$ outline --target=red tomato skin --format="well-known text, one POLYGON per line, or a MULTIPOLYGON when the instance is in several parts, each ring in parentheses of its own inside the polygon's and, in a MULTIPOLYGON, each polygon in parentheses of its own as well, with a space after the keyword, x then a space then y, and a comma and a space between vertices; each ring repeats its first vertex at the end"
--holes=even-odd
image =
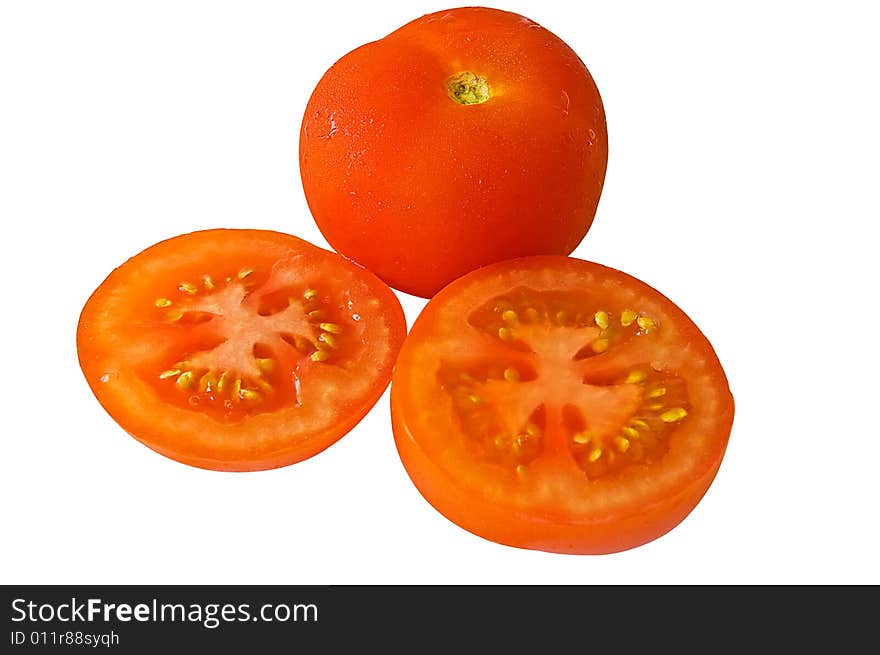
POLYGON ((371 270, 394 288, 427 298, 458 276, 491 262, 532 254, 570 254, 583 239, 594 219, 604 181, 608 153, 606 119, 600 94, 586 66, 572 49, 552 33, 518 14, 487 8, 462 8, 428 15, 406 25, 381 40, 361 46, 336 62, 319 81, 305 109, 300 138, 300 171, 307 202, 323 235, 336 250, 371 270), (461 105, 448 96, 445 83, 449 76, 469 70, 486 78, 493 96, 482 104, 461 105))

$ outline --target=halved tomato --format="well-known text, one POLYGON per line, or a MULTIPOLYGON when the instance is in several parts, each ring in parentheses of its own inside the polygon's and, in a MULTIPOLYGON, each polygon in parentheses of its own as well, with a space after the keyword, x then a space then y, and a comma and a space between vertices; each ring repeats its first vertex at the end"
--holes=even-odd
POLYGON ((196 232, 169 239, 140 252, 111 273, 87 301, 78 324, 77 345, 81 368, 99 402, 120 426, 152 449, 183 463, 210 469, 244 471, 280 467, 308 458, 340 439, 367 413, 388 386, 396 355, 406 333, 404 313, 394 293, 374 275, 336 255, 292 236, 271 231, 218 229, 196 232))
POLYGON ((723 369, 712 347, 696 325, 670 300, 646 284, 622 272, 593 263, 561 256, 537 256, 496 263, 461 277, 434 297, 416 320, 401 351, 391 385, 393 427, 398 450, 406 470, 423 496, 447 518, 479 536, 508 545, 556 552, 594 554, 625 550, 655 539, 680 523, 702 498, 718 471, 731 432, 734 404, 723 369))

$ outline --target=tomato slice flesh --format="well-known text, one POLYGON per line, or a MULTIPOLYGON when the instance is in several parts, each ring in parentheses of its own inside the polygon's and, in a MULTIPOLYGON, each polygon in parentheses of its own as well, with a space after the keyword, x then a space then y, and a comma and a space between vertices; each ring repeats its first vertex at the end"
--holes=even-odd
POLYGON ((416 322, 402 349, 391 388, 395 436, 404 465, 426 499, 453 521, 482 536, 511 545, 565 552, 611 552, 650 541, 680 522, 705 493, 721 462, 732 424, 733 404, 724 372, 709 342, 687 316, 667 298, 635 278, 599 265, 565 257, 530 257, 492 265, 461 278, 432 299, 416 322))
POLYGON ((209 230, 172 238, 141 252, 114 271, 93 294, 82 311, 78 332, 80 363, 93 392, 111 416, 135 437, 165 455, 193 465, 224 470, 254 470, 291 464, 323 450, 353 427, 374 404, 388 384, 394 360, 406 330, 402 309, 392 291, 375 276, 331 253, 289 235, 259 230, 209 230))

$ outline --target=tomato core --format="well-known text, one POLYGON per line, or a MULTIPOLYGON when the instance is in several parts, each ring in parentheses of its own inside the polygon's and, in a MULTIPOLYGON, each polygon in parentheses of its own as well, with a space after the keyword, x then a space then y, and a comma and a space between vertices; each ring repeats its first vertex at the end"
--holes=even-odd
POLYGON ((279 273, 248 266, 230 274, 203 274, 194 279, 172 284, 166 293, 154 301, 154 320, 157 327, 191 326, 185 338, 178 338, 158 360, 140 370, 139 375, 166 401, 184 408, 206 413, 225 421, 235 421, 250 415, 273 411, 283 406, 300 404, 300 367, 306 361, 345 365, 344 353, 350 345, 356 316, 339 311, 317 288, 287 284, 278 279, 279 273), (244 302, 255 291, 259 301, 244 302), (211 325, 200 331, 198 325, 209 321, 211 325))
POLYGON ((661 458, 668 448, 668 439, 674 425, 686 420, 689 401, 684 381, 673 373, 660 371, 636 355, 643 341, 663 329, 653 317, 637 308, 598 306, 584 293, 541 291, 520 288, 488 302, 468 316, 468 323, 495 343, 496 353, 473 358, 455 357, 439 368, 438 386, 452 396, 453 406, 468 439, 486 460, 509 466, 520 475, 527 474, 529 465, 540 456, 574 461, 590 479, 612 474, 643 460, 661 458))

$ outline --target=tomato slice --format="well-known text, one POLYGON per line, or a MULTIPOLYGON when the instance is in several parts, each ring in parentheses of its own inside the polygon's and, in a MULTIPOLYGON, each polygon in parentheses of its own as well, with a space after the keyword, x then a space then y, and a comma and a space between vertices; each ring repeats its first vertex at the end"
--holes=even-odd
POLYGON ((280 467, 308 458, 334 443, 359 422, 387 388, 396 356, 406 332, 404 313, 394 293, 374 275, 334 254, 289 235, 269 231, 216 229, 190 233, 163 241, 141 252, 112 272, 87 301, 78 324, 77 345, 81 368, 98 401, 119 425, 147 446, 175 460, 207 469, 244 471, 280 467))
POLYGON ((595 554, 625 550, 657 538, 682 521, 704 495, 718 471, 732 428, 734 405, 726 377, 713 348, 697 327, 675 304, 648 285, 624 273, 593 263, 563 256, 536 256, 495 263, 456 280, 427 303, 403 345, 390 388, 394 435, 402 462, 419 491, 435 508, 458 525, 489 540, 513 546, 557 552, 595 554))

